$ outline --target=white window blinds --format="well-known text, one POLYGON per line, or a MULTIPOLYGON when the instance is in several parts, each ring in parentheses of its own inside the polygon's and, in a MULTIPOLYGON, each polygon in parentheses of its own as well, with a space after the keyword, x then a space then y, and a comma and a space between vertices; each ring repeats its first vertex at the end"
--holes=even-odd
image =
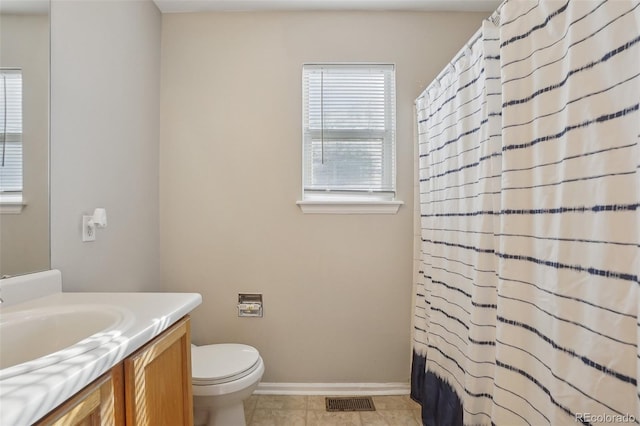
POLYGON ((318 194, 339 194, 354 196, 375 194, 390 200, 395 196, 395 78, 393 65, 325 64, 321 65, 303 65, 303 144, 304 159, 303 170, 304 193, 306 200, 318 194))
POLYGON ((0 75, 0 193, 13 192, 22 192, 22 78, 22 74, 20 70, 1 69, 0 75))

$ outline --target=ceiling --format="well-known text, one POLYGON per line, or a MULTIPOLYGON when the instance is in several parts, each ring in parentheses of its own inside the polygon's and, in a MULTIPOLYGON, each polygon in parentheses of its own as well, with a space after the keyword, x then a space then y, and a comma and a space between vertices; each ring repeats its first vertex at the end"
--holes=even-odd
MULTIPOLYGON (((502 0, 153 0, 162 13, 196 12, 213 11, 283 11, 316 10, 372 10, 403 11, 457 11, 480 12, 493 12, 499 5, 502 0)), ((6 13, 33 14, 48 13, 49 5, 49 0, 0 0, 0 13, 6 13)))
POLYGON ((162 13, 218 11, 268 11, 329 10, 376 10, 399 11, 446 11, 493 12, 499 5, 502 0, 153 0, 162 13))

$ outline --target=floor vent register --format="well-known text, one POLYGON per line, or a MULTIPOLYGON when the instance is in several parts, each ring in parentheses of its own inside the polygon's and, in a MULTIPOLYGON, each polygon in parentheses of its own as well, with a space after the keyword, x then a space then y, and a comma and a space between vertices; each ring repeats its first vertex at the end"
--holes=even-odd
POLYGON ((373 402, 372 397, 327 397, 325 399, 327 412, 359 411, 375 411, 375 407, 373 402))

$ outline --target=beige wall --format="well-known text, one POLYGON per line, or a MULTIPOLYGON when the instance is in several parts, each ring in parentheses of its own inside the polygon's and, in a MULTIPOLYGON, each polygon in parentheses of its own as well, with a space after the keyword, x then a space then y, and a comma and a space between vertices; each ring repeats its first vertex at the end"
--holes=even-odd
POLYGON ((52 14, 51 220, 52 267, 62 270, 64 289, 68 291, 139 291, 159 289, 158 167, 160 57, 161 14, 151 0, 133 1, 75 1, 57 0, 52 3, 52 14), (81 242, 81 219, 83 214, 91 214, 96 207, 106 207, 109 227, 97 230, 97 241, 88 243, 81 242))
POLYGON ((486 14, 325 12, 293 12, 283 13, 169 14, 162 16, 162 58, 160 168, 160 240, 162 288, 172 291, 195 291, 203 294, 204 304, 193 313, 193 340, 198 344, 218 342, 244 342, 258 347, 266 362, 265 382, 403 382, 409 379, 414 193, 413 101, 477 29, 486 14), (301 192, 301 67, 305 62, 395 62, 397 71, 397 182, 399 198, 406 203, 396 215, 303 215, 295 203, 301 192), (263 292, 266 312, 263 319, 237 318, 235 305, 238 292, 263 292))
POLYGON ((23 84, 23 197, 27 205, 20 214, 0 214, 0 275, 12 275, 49 269, 49 235, 48 160, 49 120, 49 15, 4 15, 0 16, 0 67, 22 68, 23 84))

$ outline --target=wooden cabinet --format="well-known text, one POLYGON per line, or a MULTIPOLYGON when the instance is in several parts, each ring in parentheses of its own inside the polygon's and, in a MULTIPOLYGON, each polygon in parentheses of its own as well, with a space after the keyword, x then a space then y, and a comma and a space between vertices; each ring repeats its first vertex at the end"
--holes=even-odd
POLYGON ((190 319, 186 316, 160 335, 151 341, 40 420, 36 424, 40 426, 163 426, 193 425, 190 346, 190 319))
POLYGON ((120 363, 109 372, 103 375, 42 419, 36 424, 41 425, 64 426, 119 426, 124 424, 124 406, 123 367, 120 363))
POLYGON ((126 417, 127 425, 145 426, 176 425, 193 425, 193 409, 191 379, 190 340, 190 324, 188 319, 183 319, 176 324, 162 335, 149 343, 124 361, 125 381, 126 417))

